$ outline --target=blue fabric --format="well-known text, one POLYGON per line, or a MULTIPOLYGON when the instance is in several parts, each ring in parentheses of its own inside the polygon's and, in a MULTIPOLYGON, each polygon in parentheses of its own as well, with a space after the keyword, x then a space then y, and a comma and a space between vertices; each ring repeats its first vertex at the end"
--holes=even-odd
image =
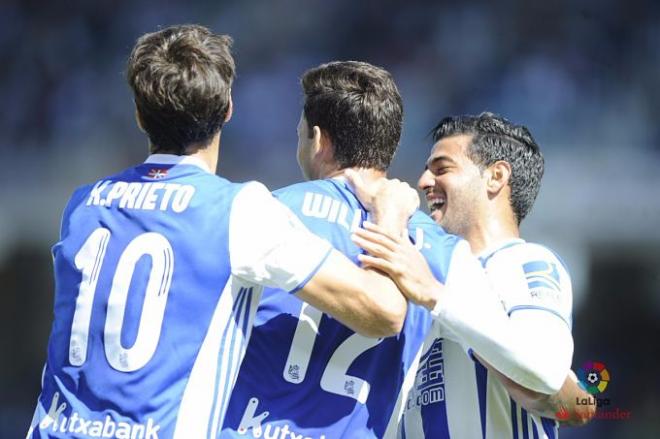
MULTIPOLYGON (((102 426, 119 431, 123 422, 130 430, 139 424, 162 437, 171 437, 177 418, 177 410, 191 370, 230 272, 228 248, 228 220, 232 201, 243 185, 234 184, 191 165, 159 165, 151 163, 140 165, 103 180, 108 184, 84 186, 75 192, 64 212, 60 241, 53 247, 55 280, 54 319, 48 345, 48 356, 40 405, 48 413, 56 394, 60 404, 67 404, 56 420, 34 436, 70 437, 72 431, 63 427, 67 419, 76 418, 90 421, 86 431, 102 426), (108 300, 120 259, 131 242, 148 233, 157 234, 165 239, 171 248, 171 255, 166 251, 163 275, 154 281, 160 284, 158 295, 167 294, 165 309, 154 353, 143 366, 131 371, 117 370, 108 362, 104 332, 109 307, 108 300), (73 366, 68 358, 73 318, 82 280, 81 267, 92 263, 99 279, 93 293, 86 355, 82 365, 73 366), (92 234, 100 228, 109 232, 103 255, 100 246, 94 248, 89 260, 83 258, 76 263, 76 256, 92 234), (140 183, 135 188, 146 188, 133 198, 134 208, 121 205, 119 199, 112 199, 111 191, 128 183, 140 183), (195 192, 187 205, 180 189, 184 187, 195 192), (152 178, 155 168, 159 169, 158 179, 152 178), (172 280, 167 282, 169 272, 172 280)), ((122 348, 130 349, 136 341, 143 316, 147 285, 154 267, 153 258, 145 248, 136 250, 142 254, 132 267, 120 336, 122 348)), ((71 429, 81 428, 82 423, 68 420, 71 429)))
MULTIPOLYGON (((422 307, 409 304, 404 328, 399 335, 383 339, 367 349, 367 341, 328 315, 321 316, 311 350, 302 356, 308 360, 306 373, 300 382, 303 365, 295 365, 289 370, 285 370, 303 304, 296 296, 277 289, 266 289, 258 310, 252 335, 231 400, 221 436, 226 437, 269 437, 286 432, 304 437, 382 437, 394 408, 404 377, 421 346, 432 321, 430 313, 422 307), (357 401, 358 382, 355 378, 369 383, 368 396, 365 403, 357 401), (342 393, 322 387, 322 377, 332 373, 342 393), (249 402, 257 399, 258 405, 254 414, 248 410, 249 402), (294 383, 284 379, 285 374, 296 379, 294 383), (261 420, 254 419, 267 412, 267 416, 261 420), (350 345, 354 348, 339 353, 350 345), (242 425, 245 429, 237 432, 242 425)), ((330 179, 300 183, 275 191, 277 198, 290 208, 312 232, 330 241, 333 246, 356 263, 361 250, 350 239, 351 232, 367 219, 367 213, 345 182, 330 179)), ((457 240, 447 235, 426 216, 418 211, 410 221, 411 237, 422 236, 428 248, 422 250, 429 256, 434 273, 444 282, 451 252, 457 240)))

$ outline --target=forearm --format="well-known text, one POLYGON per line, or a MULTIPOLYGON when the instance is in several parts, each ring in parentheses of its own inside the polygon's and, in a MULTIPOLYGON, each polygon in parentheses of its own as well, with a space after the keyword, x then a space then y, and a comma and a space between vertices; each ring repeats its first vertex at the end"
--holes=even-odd
POLYGON ((359 334, 369 337, 384 337, 397 334, 401 330, 407 309, 407 302, 390 278, 374 270, 361 269, 334 250, 326 261, 324 265, 297 295, 300 298, 316 308, 332 316, 359 334))
POLYGON ((540 416, 551 419, 555 419, 572 426, 579 426, 587 423, 594 417, 596 410, 595 405, 587 405, 579 404, 579 401, 590 396, 580 388, 574 375, 570 370, 559 392, 550 395, 533 391, 518 384, 501 373, 477 354, 473 355, 502 383, 511 397, 525 409, 540 416))
MULTIPOLYGON (((559 390, 568 371, 572 352, 572 341, 563 336, 547 344, 541 343, 530 333, 508 322, 504 310, 499 310, 503 314, 502 318, 495 317, 496 307, 492 307, 493 312, 482 314, 473 310, 456 308, 440 315, 438 320, 457 336, 464 345, 468 346, 508 378, 525 387, 544 394, 554 394, 559 390)), ((488 307, 483 302, 478 305, 485 311, 488 307)))

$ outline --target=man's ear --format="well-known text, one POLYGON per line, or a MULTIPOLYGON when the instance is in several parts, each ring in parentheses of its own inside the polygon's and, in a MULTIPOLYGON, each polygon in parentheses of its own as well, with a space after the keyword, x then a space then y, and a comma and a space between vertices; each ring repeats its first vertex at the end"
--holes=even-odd
POLYGON ((488 167, 487 172, 487 189, 490 195, 494 195, 498 194, 504 188, 508 187, 512 172, 511 165, 507 161, 499 160, 488 167))
POLYGON ((313 138, 314 136, 315 153, 322 154, 324 159, 328 160, 334 158, 334 146, 330 137, 326 131, 322 130, 317 126, 314 126, 314 131, 313 138))
POLYGON ((230 91, 229 99, 229 103, 228 108, 224 121, 225 123, 229 121, 231 118, 233 114, 233 101, 231 97, 231 93, 230 91))

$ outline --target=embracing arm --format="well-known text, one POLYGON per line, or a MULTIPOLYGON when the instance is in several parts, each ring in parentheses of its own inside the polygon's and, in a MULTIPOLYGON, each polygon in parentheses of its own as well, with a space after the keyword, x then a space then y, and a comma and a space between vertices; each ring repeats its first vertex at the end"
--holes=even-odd
POLYGON ((374 270, 362 270, 337 250, 332 250, 321 267, 296 295, 301 299, 318 309, 333 316, 357 333, 369 337, 384 337, 394 335, 401 331, 407 308, 407 301, 390 278, 374 270))
POLYGON ((457 244, 452 254, 447 282, 444 286, 433 277, 425 259, 406 237, 391 235, 376 226, 367 224, 367 230, 357 230, 354 240, 371 254, 361 258, 363 264, 377 268, 388 273, 397 283, 402 292, 413 302, 426 306, 440 322, 459 338, 462 344, 470 347, 505 376, 528 389, 550 395, 559 391, 569 370, 573 346, 570 332, 562 320, 538 311, 531 318, 527 312, 509 318, 497 295, 493 292, 485 272, 464 240, 457 244), (548 337, 538 338, 539 334, 528 330, 530 322, 541 325, 548 337))
MULTIPOLYGON (((424 256, 406 238, 390 235, 376 225, 365 223, 366 230, 358 230, 353 239, 371 254, 359 257, 364 265, 378 268, 389 273, 409 299, 433 310, 435 315, 461 339, 463 345, 472 346, 474 356, 490 370, 503 384, 513 399, 529 410, 548 418, 556 418, 571 425, 584 425, 595 415, 595 406, 578 404, 578 400, 589 395, 579 387, 569 367, 572 350, 572 338, 567 323, 557 315, 543 310, 532 309, 519 311, 508 316, 488 281, 486 274, 471 253, 465 241, 453 255, 447 285, 443 286, 433 275, 424 256)), ((521 287, 526 291, 528 280, 521 278, 521 287)), ((503 272, 505 278, 515 276, 515 273, 503 272)))
POLYGON ((555 419, 570 426, 581 426, 590 422, 596 413, 596 406, 592 404, 578 404, 578 401, 591 396, 579 386, 575 374, 570 370, 561 388, 558 392, 550 395, 534 391, 524 387, 508 378, 491 365, 481 358, 477 353, 473 355, 503 384, 512 399, 529 411, 546 418, 555 419))
MULTIPOLYGON (((369 337, 381 337, 393 335, 400 331, 406 314, 407 302, 393 281, 386 275, 373 269, 360 269, 345 256, 332 248, 328 242, 311 233, 288 208, 274 199, 263 185, 251 183, 236 196, 230 216, 230 254, 233 274, 243 279, 263 285, 280 288, 291 292, 321 311, 331 315, 356 332, 369 337), (262 221, 264 211, 268 213, 267 222, 262 221)), ((387 194, 392 206, 381 218, 382 223, 392 224, 392 228, 401 229, 417 205, 418 196, 409 186, 385 180, 376 190, 387 194)))

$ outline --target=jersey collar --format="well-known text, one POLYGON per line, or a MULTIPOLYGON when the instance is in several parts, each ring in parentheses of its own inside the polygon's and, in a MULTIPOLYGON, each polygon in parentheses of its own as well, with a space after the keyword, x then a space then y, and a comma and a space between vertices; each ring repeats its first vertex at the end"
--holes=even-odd
POLYGON ((192 156, 179 155, 167 154, 150 154, 144 163, 154 163, 172 165, 191 165, 196 166, 207 172, 211 173, 210 169, 204 161, 196 157, 192 156))

